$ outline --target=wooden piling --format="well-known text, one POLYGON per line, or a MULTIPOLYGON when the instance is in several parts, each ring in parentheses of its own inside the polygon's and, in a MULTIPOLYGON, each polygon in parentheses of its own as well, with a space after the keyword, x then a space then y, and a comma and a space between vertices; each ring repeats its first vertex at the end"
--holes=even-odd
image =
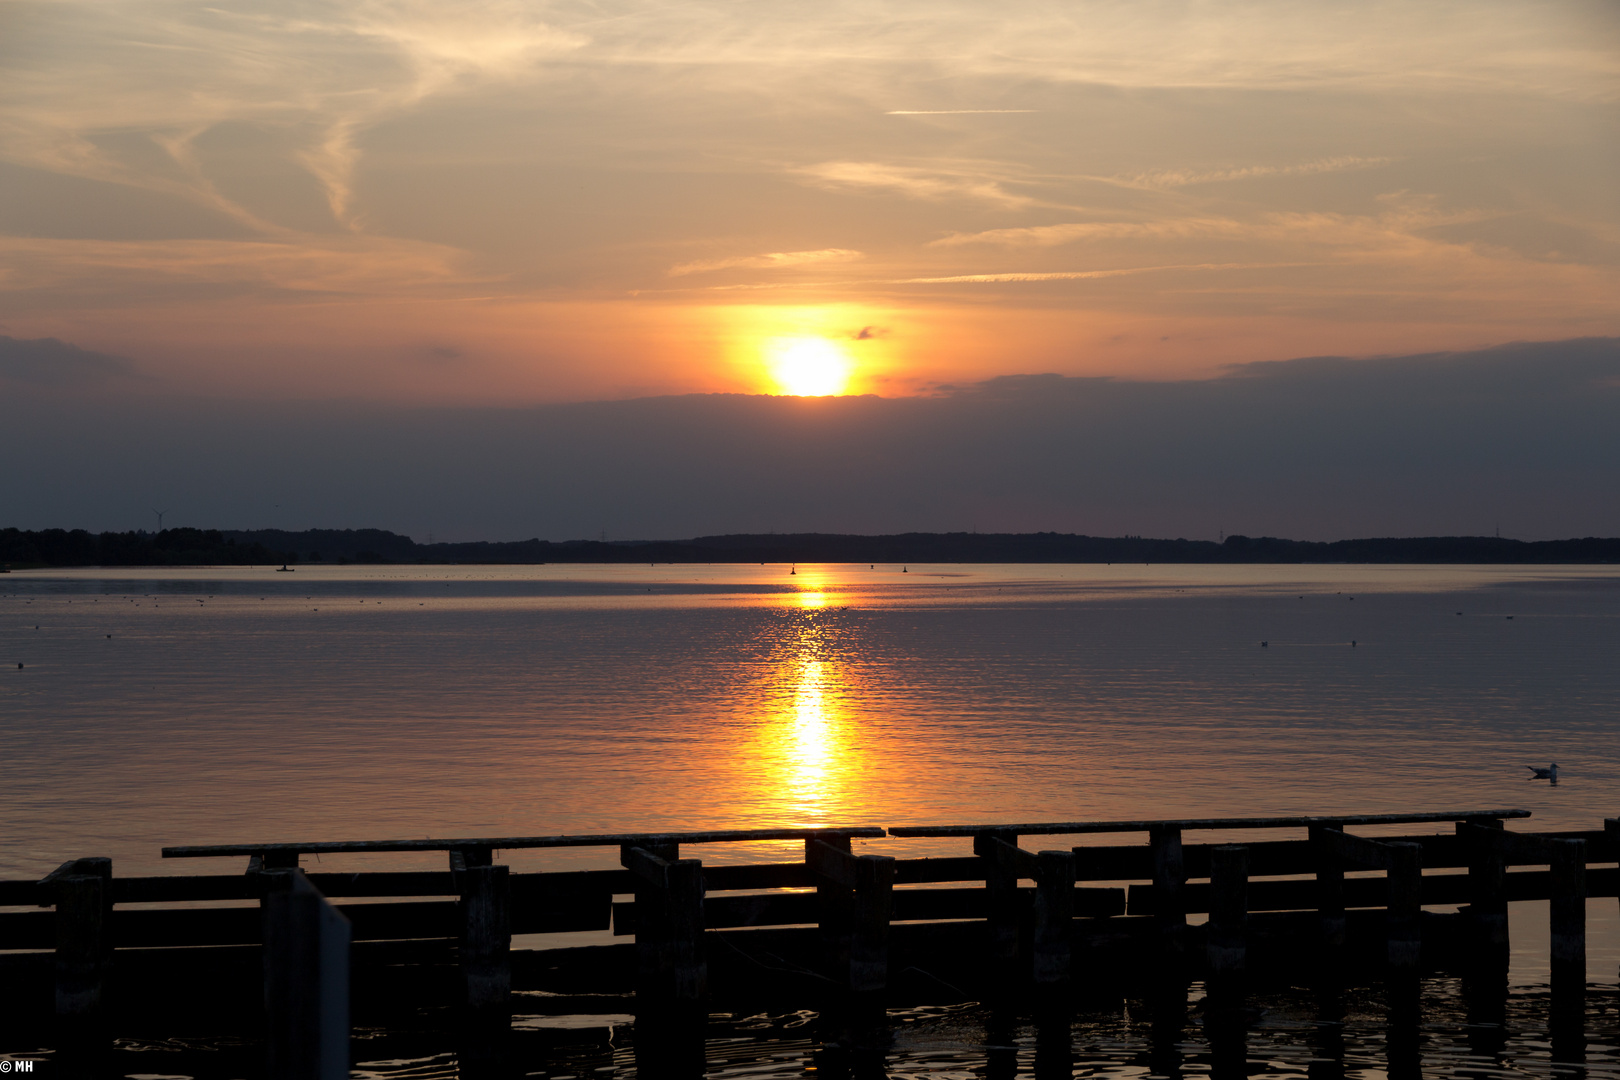
POLYGON ((1241 971, 1246 963, 1247 890, 1249 861, 1247 848, 1234 845, 1224 845, 1211 848, 1211 895, 1206 947, 1208 964, 1212 978, 1230 977, 1241 971))
POLYGON ((1325 834, 1324 827, 1312 826, 1309 831, 1316 868, 1315 872, 1321 943, 1329 949, 1343 948, 1346 935, 1346 919, 1344 901, 1344 861, 1338 849, 1325 834))
POLYGON ((1506 892, 1506 834, 1504 824, 1500 819, 1474 819, 1456 824, 1456 832, 1463 839, 1468 861, 1469 919, 1478 961, 1499 965, 1506 964, 1509 945, 1506 892))
POLYGON ((982 858, 987 895, 987 910, 988 953, 991 962, 1001 977, 1009 977, 1015 970, 1019 949, 1020 906, 1018 888, 1018 871, 1008 865, 995 849, 995 841, 1017 848, 1017 834, 988 832, 974 836, 974 852, 982 858))
POLYGON ((268 871, 263 907, 265 998, 267 1029, 266 1062, 269 1080, 347 1080, 349 1073, 349 922, 296 870, 268 871))
POLYGON ((1417 972, 1421 961, 1421 930, 1422 846, 1416 843, 1396 842, 1382 845, 1389 849, 1388 868, 1388 904, 1386 922, 1388 961, 1391 969, 1400 972, 1417 972))
POLYGON ((1033 980, 1040 986, 1064 986, 1072 980, 1072 924, 1076 875, 1075 857, 1073 851, 1043 850, 1036 854, 1036 889, 1034 906, 1033 955, 1033 980))
POLYGON ((510 1014, 511 973, 510 954, 511 932, 510 894, 510 868, 506 866, 467 866, 456 875, 460 893, 459 913, 461 922, 460 956, 465 1002, 468 1008, 490 1014, 510 1014))
POLYGON ((658 844, 649 842, 644 844, 628 843, 621 845, 621 864, 635 874, 635 944, 637 960, 637 994, 651 998, 662 996, 667 990, 672 974, 669 947, 667 943, 669 918, 666 867, 678 858, 678 845, 672 843, 658 844))
POLYGON ((107 1022, 106 983, 112 959, 111 916, 111 859, 88 858, 71 861, 41 882, 55 892, 55 1006, 57 1021, 57 1046, 64 1075, 97 1076, 97 1059, 109 1048, 107 1022))
POLYGON ((811 869, 817 893, 816 908, 822 973, 840 986, 848 985, 854 929, 854 883, 836 872, 835 856, 839 854, 852 859, 851 840, 847 837, 812 837, 805 840, 805 865, 811 869))
POLYGON ((1184 894, 1186 880, 1181 828, 1157 826, 1149 829, 1149 842, 1153 874, 1154 908, 1162 943, 1172 954, 1183 951, 1186 920, 1184 894))
POLYGON ((679 859, 669 864, 667 912, 668 944, 673 996, 677 1003, 697 1003, 706 1000, 708 993, 708 974, 704 943, 704 886, 701 861, 696 859, 679 859))
POLYGON ((854 860, 856 881, 853 893, 852 929, 848 981, 849 991, 858 994, 875 994, 887 988, 889 938, 895 870, 893 857, 864 854, 854 860))
POLYGON ((1561 983, 1584 988, 1586 976, 1586 843, 1578 839, 1553 839, 1547 841, 1552 885, 1549 912, 1552 980, 1556 991, 1561 983))
POLYGON ((871 995, 887 988, 889 927, 893 908, 894 858, 886 856, 864 855, 857 857, 850 852, 847 837, 837 844, 820 838, 807 838, 805 864, 818 888, 818 915, 826 957, 826 974, 842 988, 856 994, 871 995))

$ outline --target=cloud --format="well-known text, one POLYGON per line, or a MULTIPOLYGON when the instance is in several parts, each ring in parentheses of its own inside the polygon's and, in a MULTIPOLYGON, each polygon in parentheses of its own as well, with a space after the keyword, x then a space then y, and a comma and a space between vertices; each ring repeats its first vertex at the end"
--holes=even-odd
POLYGON ((0 335, 0 380, 42 386, 87 386, 118 379, 141 378, 128 360, 82 349, 54 338, 20 339, 0 335))
POLYGON ((51 5, 27 4, 30 48, 11 51, 0 106, 0 139, 8 159, 35 167, 175 194, 226 213, 267 233, 277 227, 226 196, 196 160, 197 139, 223 123, 240 122, 308 132, 295 156, 323 186, 335 219, 350 225, 359 133, 436 95, 525 78, 542 59, 579 49, 588 39, 540 21, 522 0, 445 0, 360 0, 356 2, 246 4, 237 0, 207 6, 148 0, 111 5, 69 0, 51 5), (163 152, 155 160, 102 137, 109 132, 143 134, 163 152))
POLYGON ((974 244, 995 244, 1012 247, 1049 247, 1085 240, 1152 239, 1179 239, 1214 236, 1237 237, 1253 234, 1254 226, 1232 218, 1194 217, 1138 222, 1123 221, 1068 223, 1043 226, 1003 228, 967 234, 955 233, 930 242, 929 246, 947 247, 974 244))
POLYGON ((1480 534, 1496 526, 1524 538, 1620 534, 1620 502, 1592 494, 1620 490, 1620 338, 1509 345, 1470 352, 1364 358, 1320 357, 1240 365, 1221 378, 1154 382, 1029 373, 958 386, 932 397, 803 399, 738 395, 694 395, 518 408, 392 408, 345 403, 200 401, 177 397, 59 398, 25 388, 0 395, 0 460, 29 462, 29 468, 0 470, 0 502, 13 526, 127 528, 140 523, 160 491, 200 523, 228 527, 260 525, 268 492, 299 525, 454 531, 470 537, 570 539, 598 534, 664 538, 764 530, 882 533, 963 529, 1214 537, 1217 530, 1322 539, 1352 536, 1480 534))
POLYGON ((898 284, 1009 283, 1097 279, 1119 277, 1150 273, 1176 271, 1215 271, 1272 268, 1307 264, 1269 264, 1223 263, 1219 264, 1191 264, 1078 271, 1034 272, 1006 272, 962 275, 942 277, 905 279, 898 284))
POLYGON ((473 280, 462 268, 463 253, 441 245, 377 237, 335 235, 326 237, 290 237, 257 241, 181 240, 131 242, 0 237, 0 254, 7 268, 0 276, 0 294, 51 289, 88 292, 150 290, 179 285, 266 289, 305 293, 357 294, 460 284, 473 280))
POLYGON ((969 199, 1011 208, 1028 206, 1035 201, 1029 197, 1006 190, 1007 177, 994 177, 983 164, 954 170, 939 166, 925 168, 856 161, 833 161, 802 168, 798 171, 823 187, 885 191, 923 200, 969 199))
POLYGON ((711 260, 694 261, 673 266, 666 272, 670 276, 681 276, 733 268, 772 269, 788 268, 815 263, 848 261, 863 258, 863 252, 849 249, 831 248, 789 252, 778 252, 749 256, 740 256, 711 260))
POLYGON ((1121 183, 1131 186, 1159 189, 1278 176, 1303 176, 1374 168, 1392 163, 1395 159, 1388 157, 1365 157, 1342 155, 1291 165, 1256 165, 1210 170, 1159 170, 1118 178, 1121 183))

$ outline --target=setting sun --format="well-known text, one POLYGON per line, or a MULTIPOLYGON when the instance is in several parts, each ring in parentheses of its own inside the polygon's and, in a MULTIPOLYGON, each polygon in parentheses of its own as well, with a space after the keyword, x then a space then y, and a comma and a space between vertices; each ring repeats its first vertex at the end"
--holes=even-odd
POLYGON ((776 338, 767 343, 765 351, 768 368, 779 393, 795 396, 824 396, 842 394, 851 376, 853 360, 842 346, 829 339, 818 337, 776 338))

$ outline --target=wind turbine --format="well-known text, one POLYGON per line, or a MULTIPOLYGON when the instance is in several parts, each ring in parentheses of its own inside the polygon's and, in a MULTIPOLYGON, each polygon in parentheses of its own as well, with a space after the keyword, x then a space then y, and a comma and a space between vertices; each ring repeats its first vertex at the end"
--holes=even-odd
POLYGON ((159 511, 153 508, 152 512, 157 516, 159 532, 163 531, 163 516, 170 511, 167 509, 159 511))

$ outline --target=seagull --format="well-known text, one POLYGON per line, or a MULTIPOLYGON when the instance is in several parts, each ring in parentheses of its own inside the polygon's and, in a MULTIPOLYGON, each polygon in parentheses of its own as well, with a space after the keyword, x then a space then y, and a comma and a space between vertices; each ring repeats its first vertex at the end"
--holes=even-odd
POLYGON ((1525 766, 1533 772, 1533 779, 1544 779, 1556 781, 1558 776, 1558 767, 1556 763, 1551 763, 1548 768, 1542 768, 1531 766, 1525 766))

